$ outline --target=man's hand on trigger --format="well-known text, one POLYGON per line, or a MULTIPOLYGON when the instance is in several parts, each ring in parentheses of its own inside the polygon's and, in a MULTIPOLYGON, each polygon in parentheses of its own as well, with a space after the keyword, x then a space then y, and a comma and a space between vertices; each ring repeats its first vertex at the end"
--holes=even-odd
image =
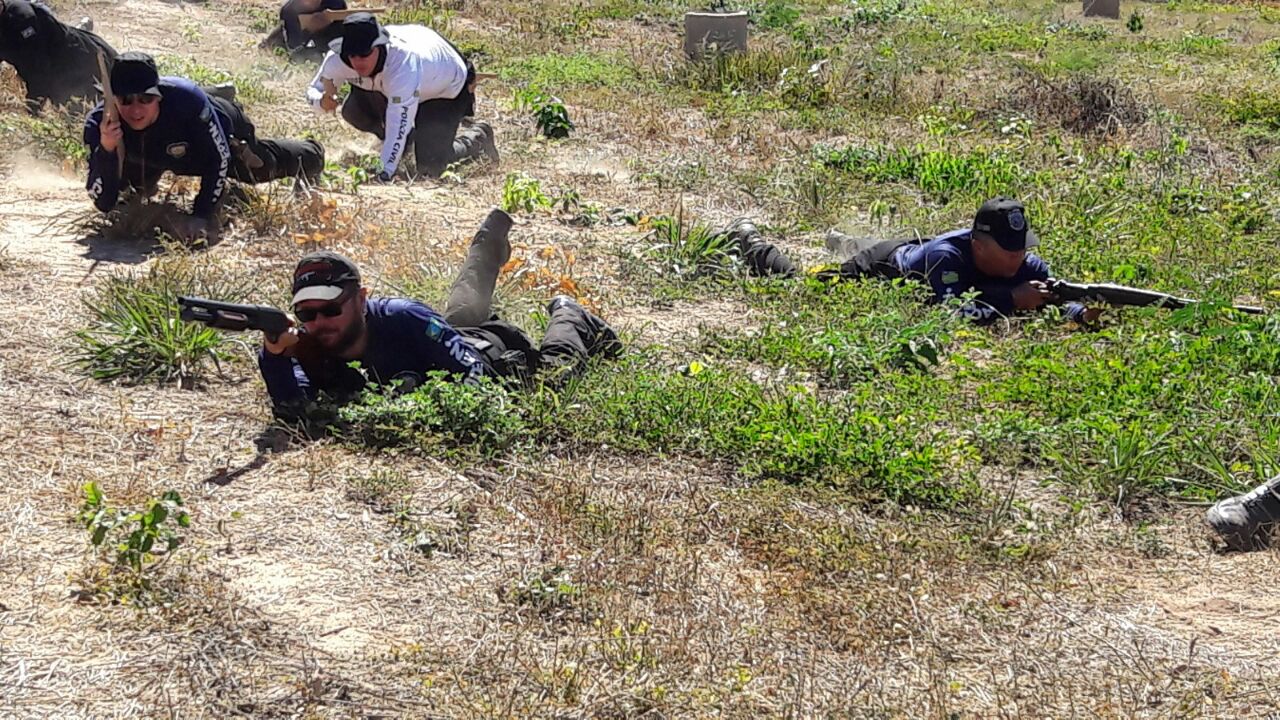
POLYGON ((280 355, 290 348, 298 344, 300 340, 298 328, 290 326, 285 332, 280 334, 274 342, 264 333, 263 344, 265 349, 269 354, 276 355, 280 355))
POLYGON ((1022 283, 1012 290, 1012 297, 1016 310, 1031 310, 1041 307, 1053 297, 1044 281, 1033 280, 1022 283))
POLYGON ((102 150, 108 153, 114 153, 118 147, 122 139, 122 131, 119 120, 111 117, 104 113, 104 118, 99 128, 100 142, 100 146, 102 150))

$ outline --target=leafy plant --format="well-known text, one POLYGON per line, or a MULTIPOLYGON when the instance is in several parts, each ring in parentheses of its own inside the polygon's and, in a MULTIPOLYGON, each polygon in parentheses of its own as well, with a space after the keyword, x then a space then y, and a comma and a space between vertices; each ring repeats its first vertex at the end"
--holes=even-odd
POLYGON ((539 131, 546 137, 555 139, 568 138, 574 127, 563 101, 536 88, 525 88, 516 92, 516 108, 532 113, 539 131))
POLYGON ((509 213, 525 212, 529 213, 539 210, 547 210, 553 206, 553 199, 545 194, 542 190, 540 181, 520 172, 508 174, 504 182, 503 191, 502 209, 509 213))
POLYGON ((541 612, 548 613, 567 610, 577 602, 582 594, 582 588, 574 582, 569 572, 561 566, 551 566, 521 578, 499 593, 503 600, 516 605, 526 606, 541 612))
POLYGON ((443 372, 432 372, 410 393, 367 391, 359 401, 341 409, 340 418, 346 425, 344 436, 351 441, 376 447, 401 446, 443 448, 466 446, 483 455, 497 454, 517 442, 526 431, 519 409, 508 390, 498 383, 486 378, 475 384, 464 384, 443 372))
POLYGON ((154 599, 152 579, 160 565, 167 560, 183 541, 180 530, 190 528, 190 519, 179 492, 171 490, 147 500, 142 510, 130 511, 109 506, 100 487, 92 481, 83 486, 84 499, 78 518, 88 532, 91 545, 106 555, 112 572, 127 573, 126 583, 113 585, 117 599, 127 599, 144 605, 154 599))

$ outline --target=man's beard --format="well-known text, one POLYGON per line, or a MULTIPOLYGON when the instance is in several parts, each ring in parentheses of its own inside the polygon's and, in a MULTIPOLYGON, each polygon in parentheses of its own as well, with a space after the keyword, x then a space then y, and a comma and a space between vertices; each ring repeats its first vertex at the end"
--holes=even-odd
POLYGON ((315 338, 327 352, 337 355, 342 355, 357 343, 365 329, 365 318, 361 316, 348 325, 342 333, 335 335, 328 334, 315 336, 315 338))

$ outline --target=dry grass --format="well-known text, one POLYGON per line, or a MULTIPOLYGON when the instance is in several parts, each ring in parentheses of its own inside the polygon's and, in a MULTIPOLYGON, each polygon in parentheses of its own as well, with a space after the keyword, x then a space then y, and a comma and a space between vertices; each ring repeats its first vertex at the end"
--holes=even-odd
POLYGON ((1049 78, 1025 73, 1015 102, 1009 104, 1009 111, 1028 110, 1041 121, 1056 124, 1074 133, 1106 136, 1121 132, 1132 133, 1147 120, 1148 112, 1135 96, 1132 90, 1113 79, 1075 76, 1063 79, 1049 78))
MULTIPOLYGON (((1273 677, 1280 666, 1262 641, 1278 608, 1269 593, 1277 555, 1223 556, 1209 552, 1196 509, 1159 508, 1159 522, 1144 530, 1018 475, 985 479, 999 498, 967 515, 925 514, 910 508, 868 507, 838 494, 771 486, 749 487, 717 464, 555 445, 481 466, 421 456, 358 452, 333 443, 258 442, 268 423, 264 391, 253 377, 251 336, 231 380, 198 393, 167 387, 116 388, 86 382, 62 364, 63 338, 84 322, 76 302, 98 267, 148 260, 103 252, 76 217, 88 204, 77 182, 22 188, 0 179, 0 315, 0 476, 0 687, 0 715, 18 717, 1069 717, 1261 716, 1280 711, 1273 677), (121 504, 134 505, 169 488, 181 491, 194 515, 187 547, 163 577, 172 603, 145 611, 73 601, 70 592, 99 568, 81 528, 69 522, 90 479, 121 504)), ((677 202, 716 225, 742 214, 785 215, 797 201, 781 184, 756 198, 725 178, 800 161, 815 132, 769 116, 711 118, 703 107, 653 108, 649 97, 589 89, 574 96, 575 139, 548 146, 509 107, 510 86, 482 85, 481 115, 497 118, 505 166, 451 182, 299 197, 282 187, 259 188, 200 261, 253 278, 263 301, 282 301, 291 264, 309 247, 337 248, 359 260, 377 289, 417 276, 443 287, 512 168, 606 206, 664 210, 677 202)), ((739 299, 646 297, 619 274, 619 259, 640 237, 632 227, 570 227, 551 213, 521 215, 503 292, 520 313, 571 286, 634 337, 680 352, 717 327, 741 328, 763 321, 739 299)), ((91 6, 104 33, 122 47, 157 46, 216 64, 230 48, 250 44, 249 18, 212 7, 145 2, 91 6), (195 43, 168 37, 182 22, 196 22, 207 37, 195 43)), ((1081 134, 1143 124, 1143 107, 1115 85, 1038 87, 1027 89, 1043 112, 1081 134)), ((454 22, 460 35, 500 46, 531 31, 528 53, 565 47, 547 34, 561 17, 505 2, 464 4, 454 22)), ((317 128, 328 146, 369 148, 366 137, 308 115, 296 96, 305 72, 263 57, 279 106, 250 108, 266 135, 317 128)), ((595 19, 575 42, 598 51, 624 51, 638 67, 674 67, 674 59, 650 49, 658 23, 595 19)), ((152 235, 158 203, 117 228, 114 243, 152 235)), ((897 91, 927 104, 960 89, 905 78, 897 91)), ((867 141, 894 140, 900 123, 877 123, 840 132, 867 141)), ((0 75, 0 113, 11 113, 12 77, 0 75)), ((787 242, 803 256, 821 244, 799 232, 787 242)))

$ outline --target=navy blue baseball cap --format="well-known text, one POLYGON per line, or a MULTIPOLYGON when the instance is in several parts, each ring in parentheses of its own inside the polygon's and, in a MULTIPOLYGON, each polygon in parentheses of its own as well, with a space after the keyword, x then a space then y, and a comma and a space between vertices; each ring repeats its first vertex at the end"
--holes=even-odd
POLYGON ((112 92, 117 96, 138 95, 147 95, 162 96, 159 86, 159 76, 155 61, 150 55, 139 52, 127 52, 118 56, 112 66, 109 74, 112 92))
POLYGON ((972 229, 991 235, 1003 249, 1010 251, 1025 250, 1039 245, 1038 236, 1030 229, 1024 206, 1019 200, 1001 196, 986 201, 977 212, 972 229))

